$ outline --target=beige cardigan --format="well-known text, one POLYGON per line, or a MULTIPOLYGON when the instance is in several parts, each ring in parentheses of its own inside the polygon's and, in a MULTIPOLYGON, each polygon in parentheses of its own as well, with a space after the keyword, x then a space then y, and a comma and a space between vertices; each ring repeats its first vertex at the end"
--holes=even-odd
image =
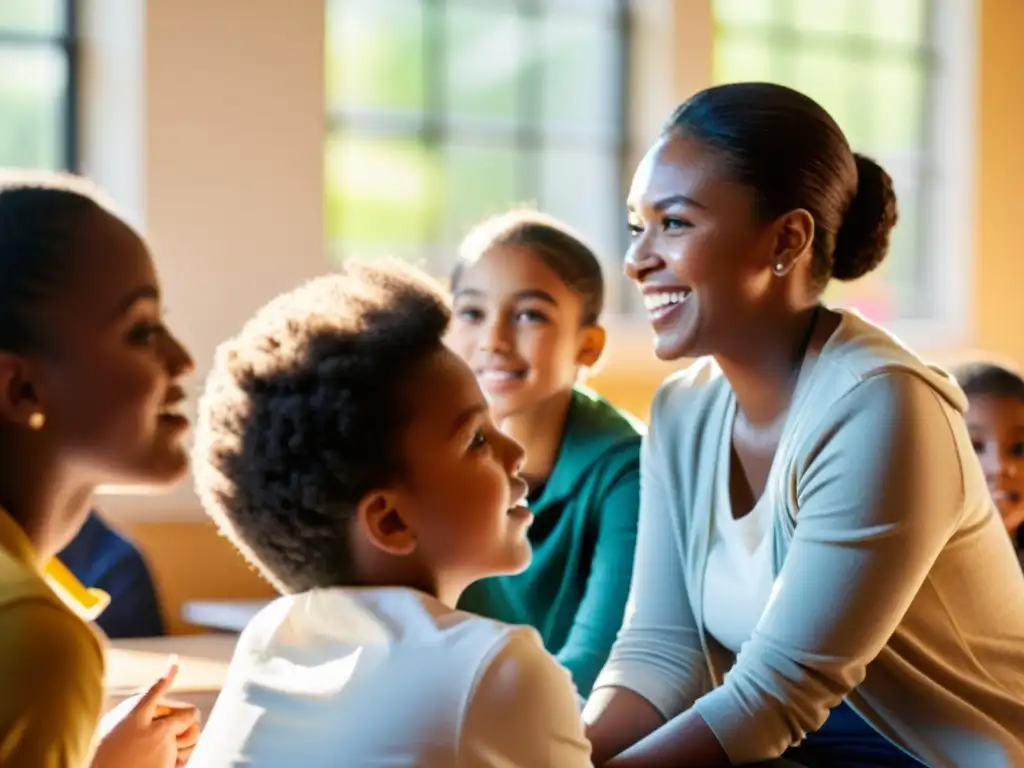
POLYGON ((736 409, 732 391, 714 364, 704 360, 666 382, 656 397, 642 457, 640 530, 627 622, 594 689, 616 685, 636 691, 669 719, 694 706, 716 734, 735 765, 776 757, 823 724, 830 709, 844 699, 886 737, 931 766, 1024 767, 1024 576, 991 501, 962 417, 967 400, 947 375, 929 367, 885 333, 853 313, 844 313, 841 323, 801 376, 765 492, 774 512, 773 535, 775 584, 770 602, 752 636, 735 659, 704 631, 701 606, 718 450, 736 409))

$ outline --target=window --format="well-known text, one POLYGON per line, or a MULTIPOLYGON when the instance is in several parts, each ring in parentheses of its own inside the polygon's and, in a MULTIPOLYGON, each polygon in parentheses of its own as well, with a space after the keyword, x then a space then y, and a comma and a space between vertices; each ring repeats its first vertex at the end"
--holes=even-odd
POLYGON ((959 116, 974 107, 962 84, 966 77, 963 50, 971 45, 968 19, 950 17, 954 14, 971 17, 964 0, 715 0, 714 81, 768 80, 788 85, 811 95, 836 118, 853 148, 881 162, 894 178, 902 216, 893 235, 890 254, 878 271, 857 282, 831 286, 829 300, 859 309, 866 315, 882 322, 950 319, 949 293, 964 294, 962 281, 949 281, 948 260, 961 265, 971 258, 963 232, 950 230, 950 219, 962 217, 970 199, 963 194, 961 177, 968 174, 956 157, 962 157, 969 142, 959 116), (951 131, 958 143, 951 145, 937 134, 951 131), (958 199, 950 201, 950 187, 961 186, 958 199), (951 208, 960 210, 954 217, 944 215, 951 208), (964 249, 950 255, 949 248, 964 249))
POLYGON ((74 169, 76 164, 74 0, 0 0, 0 166, 61 170, 74 169))
POLYGON ((518 203, 531 203, 579 228, 603 254, 615 259, 623 248, 622 203, 626 141, 624 116, 627 15, 624 0, 328 0, 327 74, 329 135, 326 148, 327 236, 332 256, 393 254, 424 262, 435 273, 447 275, 458 242, 473 222, 518 203))

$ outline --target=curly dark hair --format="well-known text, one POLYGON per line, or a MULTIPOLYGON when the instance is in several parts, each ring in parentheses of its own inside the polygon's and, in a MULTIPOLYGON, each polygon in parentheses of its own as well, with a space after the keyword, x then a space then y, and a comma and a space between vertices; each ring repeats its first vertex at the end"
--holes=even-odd
POLYGON ((275 587, 284 593, 355 583, 347 533, 357 504, 369 490, 390 484, 402 471, 401 439, 409 418, 405 387, 416 367, 441 350, 451 315, 442 288, 420 272, 397 261, 347 264, 340 273, 321 277, 276 298, 256 313, 237 336, 220 346, 200 404, 194 457, 196 488, 207 512, 223 532, 275 587))

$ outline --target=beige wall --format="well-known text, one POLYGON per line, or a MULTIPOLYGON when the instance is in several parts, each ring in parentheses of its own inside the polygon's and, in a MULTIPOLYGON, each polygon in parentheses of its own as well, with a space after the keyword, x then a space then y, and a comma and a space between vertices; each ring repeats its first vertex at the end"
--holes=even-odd
POLYGON ((981 14, 978 118, 979 152, 976 172, 977 186, 976 215, 978 221, 975 260, 975 345, 1004 356, 1019 365, 1024 364, 1024 255, 1021 250, 1022 213, 1024 202, 1024 104, 1020 83, 1024 68, 1021 56, 1021 43, 1024 38, 1024 4, 1015 0, 983 0, 981 14))
MULTIPOLYGON (((217 343, 235 330, 252 311, 279 291, 326 269, 323 244, 324 2, 318 0, 83 0, 83 167, 120 202, 126 214, 150 235, 163 283, 170 323, 189 345, 198 363, 194 389, 199 389, 217 343)), ((188 484, 168 496, 116 495, 101 499, 102 509, 139 542, 151 561, 172 631, 181 631, 180 602, 186 599, 270 595, 271 591, 205 520, 188 484)))
MULTIPOLYGON (((198 368, 193 384, 198 392, 218 342, 236 330, 255 309, 279 291, 324 271, 323 176, 324 90, 324 2, 316 0, 85 0, 83 11, 84 128, 83 165, 149 235, 163 283, 169 323, 192 349, 198 368)), ((104 503, 117 516, 199 517, 199 509, 187 485, 169 496, 115 496, 104 503)))
MULTIPOLYGON (((170 321, 192 347, 198 360, 197 390, 217 342, 236 329, 248 314, 277 291, 324 270, 322 188, 324 1, 310 0, 84 0, 85 166, 151 235, 167 293, 170 321)), ((1024 38, 1024 4, 1013 0, 984 0, 980 21, 977 192, 975 210, 977 251, 969 255, 975 280, 967 298, 971 314, 969 347, 985 347, 1024 363, 1024 336, 1019 323, 1024 261, 1017 253, 1019 206, 1024 197, 1024 113, 1016 81, 1019 41, 1024 38)), ((183 598, 244 596, 270 593, 206 522, 188 486, 168 496, 115 495, 103 500, 104 509, 128 527, 151 556, 172 617, 183 598)), ((633 0, 639 14, 633 79, 635 148, 640 151, 672 106, 710 80, 711 36, 709 0, 633 0)), ((656 384, 672 369, 654 361, 646 329, 613 327, 610 359, 594 384, 622 405, 644 415, 656 384)))

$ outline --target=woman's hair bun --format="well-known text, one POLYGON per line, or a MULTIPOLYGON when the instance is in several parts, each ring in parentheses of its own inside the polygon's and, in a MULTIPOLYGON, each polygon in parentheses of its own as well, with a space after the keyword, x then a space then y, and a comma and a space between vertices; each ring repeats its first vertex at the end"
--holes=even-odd
POLYGON ((891 177, 879 164, 864 155, 854 153, 858 174, 858 182, 855 196, 846 212, 836 237, 831 276, 842 281, 856 280, 874 270, 884 260, 889 248, 890 234, 898 219, 897 201, 891 177))

